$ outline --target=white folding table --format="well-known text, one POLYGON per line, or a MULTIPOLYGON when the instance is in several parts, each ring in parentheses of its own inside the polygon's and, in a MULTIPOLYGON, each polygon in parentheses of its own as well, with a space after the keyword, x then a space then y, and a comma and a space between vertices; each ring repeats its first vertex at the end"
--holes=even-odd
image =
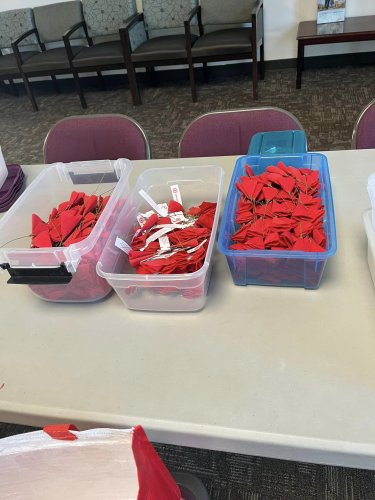
MULTIPOLYGON (((115 294, 102 302, 90 304, 65 304, 45 302, 34 296, 27 286, 7 285, 8 273, 0 274, 1 325, 0 341, 0 421, 41 426, 53 422, 73 422, 82 429, 95 426, 130 426, 141 423, 152 441, 279 458, 375 469, 375 294, 366 259, 367 244, 361 213, 370 206, 366 190, 367 177, 375 170, 375 150, 328 152, 336 213, 338 253, 328 261, 319 290, 233 285, 225 258, 216 252, 207 305, 199 313, 156 313, 128 311, 115 294)), ((218 164, 226 170, 225 191, 228 186, 235 157, 135 161, 131 181, 145 168, 164 166, 218 164)), ((28 184, 43 167, 30 166, 24 168, 28 184)))

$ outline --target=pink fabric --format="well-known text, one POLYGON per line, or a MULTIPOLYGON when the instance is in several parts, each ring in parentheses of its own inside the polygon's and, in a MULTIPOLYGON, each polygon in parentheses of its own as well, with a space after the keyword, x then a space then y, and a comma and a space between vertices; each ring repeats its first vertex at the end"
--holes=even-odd
POLYGON ((185 133, 181 141, 180 152, 180 157, 200 157, 215 156, 242 155, 247 153, 250 141, 253 135, 259 132, 263 132, 283 130, 297 130, 301 129, 300 124, 290 116, 276 109, 252 109, 244 111, 216 113, 203 116, 195 121, 191 125, 185 133))
POLYGON ((375 100, 370 107, 366 111, 362 117, 359 123, 357 128, 356 141, 355 145, 356 149, 370 149, 375 148, 375 100))
POLYGON ((139 128, 124 116, 89 116, 85 117, 71 117, 56 124, 50 131, 45 144, 45 163, 81 161, 127 158, 131 160, 146 159, 147 151, 145 140, 139 128))

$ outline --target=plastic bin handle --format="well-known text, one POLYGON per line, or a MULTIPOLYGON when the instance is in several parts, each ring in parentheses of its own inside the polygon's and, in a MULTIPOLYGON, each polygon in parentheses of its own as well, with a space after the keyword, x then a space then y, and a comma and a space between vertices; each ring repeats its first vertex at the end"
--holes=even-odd
POLYGON ((11 276, 7 283, 10 284, 44 285, 62 284, 66 284, 70 282, 72 278, 72 274, 66 268, 64 264, 62 264, 58 267, 54 268, 44 267, 23 268, 19 267, 13 268, 7 263, 3 264, 0 264, 0 267, 8 271, 11 276))

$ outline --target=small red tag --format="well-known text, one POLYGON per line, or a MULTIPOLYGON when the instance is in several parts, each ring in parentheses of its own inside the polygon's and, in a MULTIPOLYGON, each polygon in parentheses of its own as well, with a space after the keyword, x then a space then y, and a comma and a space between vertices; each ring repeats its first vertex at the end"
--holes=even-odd
POLYGON ((76 435, 70 432, 72 430, 78 431, 78 429, 75 425, 71 424, 56 424, 54 425, 50 425, 44 426, 43 431, 47 434, 54 439, 59 440, 65 440, 72 441, 78 439, 76 435))

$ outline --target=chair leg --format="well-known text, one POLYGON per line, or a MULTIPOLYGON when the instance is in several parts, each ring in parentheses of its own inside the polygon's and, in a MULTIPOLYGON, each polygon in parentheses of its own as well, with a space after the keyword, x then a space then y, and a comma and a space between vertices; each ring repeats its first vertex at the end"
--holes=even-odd
POLYGON ((101 71, 98 71, 97 73, 99 81, 100 87, 100 89, 104 91, 106 90, 106 86, 104 78, 101 71))
POLYGON ((146 72, 148 75, 149 85, 152 87, 156 86, 155 75, 155 69, 152 67, 146 67, 146 72))
POLYGON ((82 108, 86 109, 87 107, 87 105, 82 89, 78 73, 74 70, 75 71, 72 71, 75 84, 76 88, 80 101, 82 108))
POLYGON ((206 62, 204 62, 203 65, 203 69, 204 81, 207 83, 209 79, 208 67, 206 62))
POLYGON ((192 97, 192 101, 195 102, 197 102, 197 96, 196 87, 194 70, 194 66, 192 60, 188 58, 189 77, 191 90, 192 97))
POLYGON ((137 82, 136 73, 133 64, 128 64, 127 67, 127 72, 129 84, 133 102, 134 105, 141 105, 142 103, 137 82))
POLYGON ((265 74, 265 70, 264 51, 264 41, 263 39, 262 44, 260 47, 260 76, 262 80, 264 80, 265 74))
POLYGON ((55 75, 51 75, 51 79, 53 83, 54 89, 55 87, 55 92, 58 94, 62 93, 60 91, 60 89, 55 75))
POLYGON ((253 99, 256 100, 258 99, 258 68, 257 53, 257 49, 256 44, 254 44, 255 46, 252 50, 252 73, 253 93, 253 99))
POLYGON ((18 91, 13 79, 10 79, 9 82, 10 87, 11 91, 14 96, 18 97, 18 91))
POLYGON ((31 88, 30 83, 27 77, 23 72, 21 75, 25 86, 26 92, 30 100, 32 105, 33 111, 38 111, 38 107, 34 96, 31 88))

